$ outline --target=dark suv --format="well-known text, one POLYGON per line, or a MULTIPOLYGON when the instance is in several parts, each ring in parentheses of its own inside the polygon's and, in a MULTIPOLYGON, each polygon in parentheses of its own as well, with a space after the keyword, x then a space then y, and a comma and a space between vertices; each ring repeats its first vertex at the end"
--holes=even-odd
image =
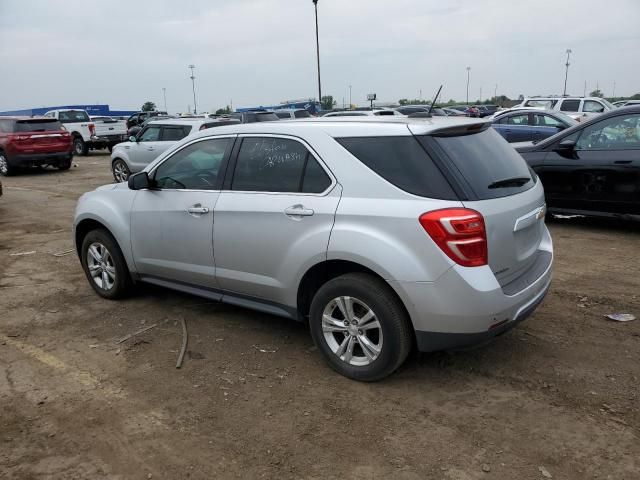
POLYGON ((52 118, 38 117, 0 117, 0 175, 8 176, 14 173, 16 168, 25 167, 49 165, 65 170, 70 168, 72 159, 72 138, 70 134, 58 120, 52 118))
POLYGON ((166 117, 167 113, 166 112, 158 111, 142 111, 131 115, 126 121, 126 125, 127 129, 129 129, 134 126, 138 125, 142 123, 146 120, 152 117, 156 117, 161 115, 166 117))

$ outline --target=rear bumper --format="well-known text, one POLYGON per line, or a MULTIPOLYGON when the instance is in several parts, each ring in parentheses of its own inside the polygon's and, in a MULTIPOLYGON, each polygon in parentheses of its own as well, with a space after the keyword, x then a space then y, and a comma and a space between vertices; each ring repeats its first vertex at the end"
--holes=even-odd
POLYGON ((115 144, 123 142, 127 140, 126 134, 117 134, 115 135, 106 135, 92 138, 91 144, 115 144))
POLYGON ((550 236, 545 228, 545 237, 539 248, 547 253, 547 264, 536 271, 535 277, 529 277, 525 285, 518 281, 519 289, 512 289, 513 285, 500 286, 489 266, 468 268, 457 266, 453 267, 434 282, 390 282, 404 303, 411 318, 416 336, 418 349, 425 352, 467 347, 485 342, 511 329, 531 315, 543 300, 550 287, 553 262, 553 250, 550 236))
POLYGON ((7 157, 7 160, 10 165, 14 167, 27 167, 43 165, 55 163, 66 160, 70 160, 72 158, 72 154, 71 150, 66 152, 40 153, 16 154, 7 157))

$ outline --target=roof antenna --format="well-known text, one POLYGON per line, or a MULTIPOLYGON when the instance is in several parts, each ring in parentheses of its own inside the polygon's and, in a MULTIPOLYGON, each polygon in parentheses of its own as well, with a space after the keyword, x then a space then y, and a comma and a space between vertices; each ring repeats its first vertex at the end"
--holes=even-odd
POLYGON ((441 84, 433 100, 427 113, 427 117, 432 117, 431 113, 439 95, 440 95, 441 90, 443 85, 441 84))

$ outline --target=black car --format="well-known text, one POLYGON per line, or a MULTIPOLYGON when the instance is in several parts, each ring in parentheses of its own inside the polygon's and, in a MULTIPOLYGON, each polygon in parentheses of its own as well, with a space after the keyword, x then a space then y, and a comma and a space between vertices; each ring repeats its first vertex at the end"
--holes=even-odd
POLYGON ((162 115, 167 115, 167 112, 157 111, 143 111, 132 114, 126 121, 127 130, 134 126, 142 124, 143 122, 151 117, 156 117, 162 115))
POLYGON ((514 144, 516 149, 539 176, 544 186, 548 210, 552 212, 600 216, 619 216, 640 221, 640 106, 619 108, 602 114, 534 144, 522 145, 514 144))
POLYGON ((221 118, 230 118, 239 120, 242 123, 251 123, 271 121, 280 121, 279 117, 272 111, 249 111, 245 112, 237 112, 226 114, 221 118))
POLYGON ((478 108, 480 113, 480 117, 483 118, 492 115, 496 113, 499 107, 496 105, 479 105, 478 108))

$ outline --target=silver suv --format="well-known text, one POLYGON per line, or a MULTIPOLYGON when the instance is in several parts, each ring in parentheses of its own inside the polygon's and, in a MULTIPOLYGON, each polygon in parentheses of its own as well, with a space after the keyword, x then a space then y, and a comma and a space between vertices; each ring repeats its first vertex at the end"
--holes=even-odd
POLYGON ((135 282, 146 282, 309 323, 313 339, 331 368, 350 378, 372 382, 385 377, 401 365, 413 346, 422 351, 453 349, 483 342, 503 333, 530 315, 543 299, 550 285, 552 265, 552 241, 544 223, 545 205, 542 185, 520 156, 483 120, 446 118, 421 119, 372 117, 247 124, 206 130, 182 140, 126 183, 103 186, 80 197, 75 214, 74 233, 78 254, 90 285, 102 297, 114 299, 128 294, 135 282))

